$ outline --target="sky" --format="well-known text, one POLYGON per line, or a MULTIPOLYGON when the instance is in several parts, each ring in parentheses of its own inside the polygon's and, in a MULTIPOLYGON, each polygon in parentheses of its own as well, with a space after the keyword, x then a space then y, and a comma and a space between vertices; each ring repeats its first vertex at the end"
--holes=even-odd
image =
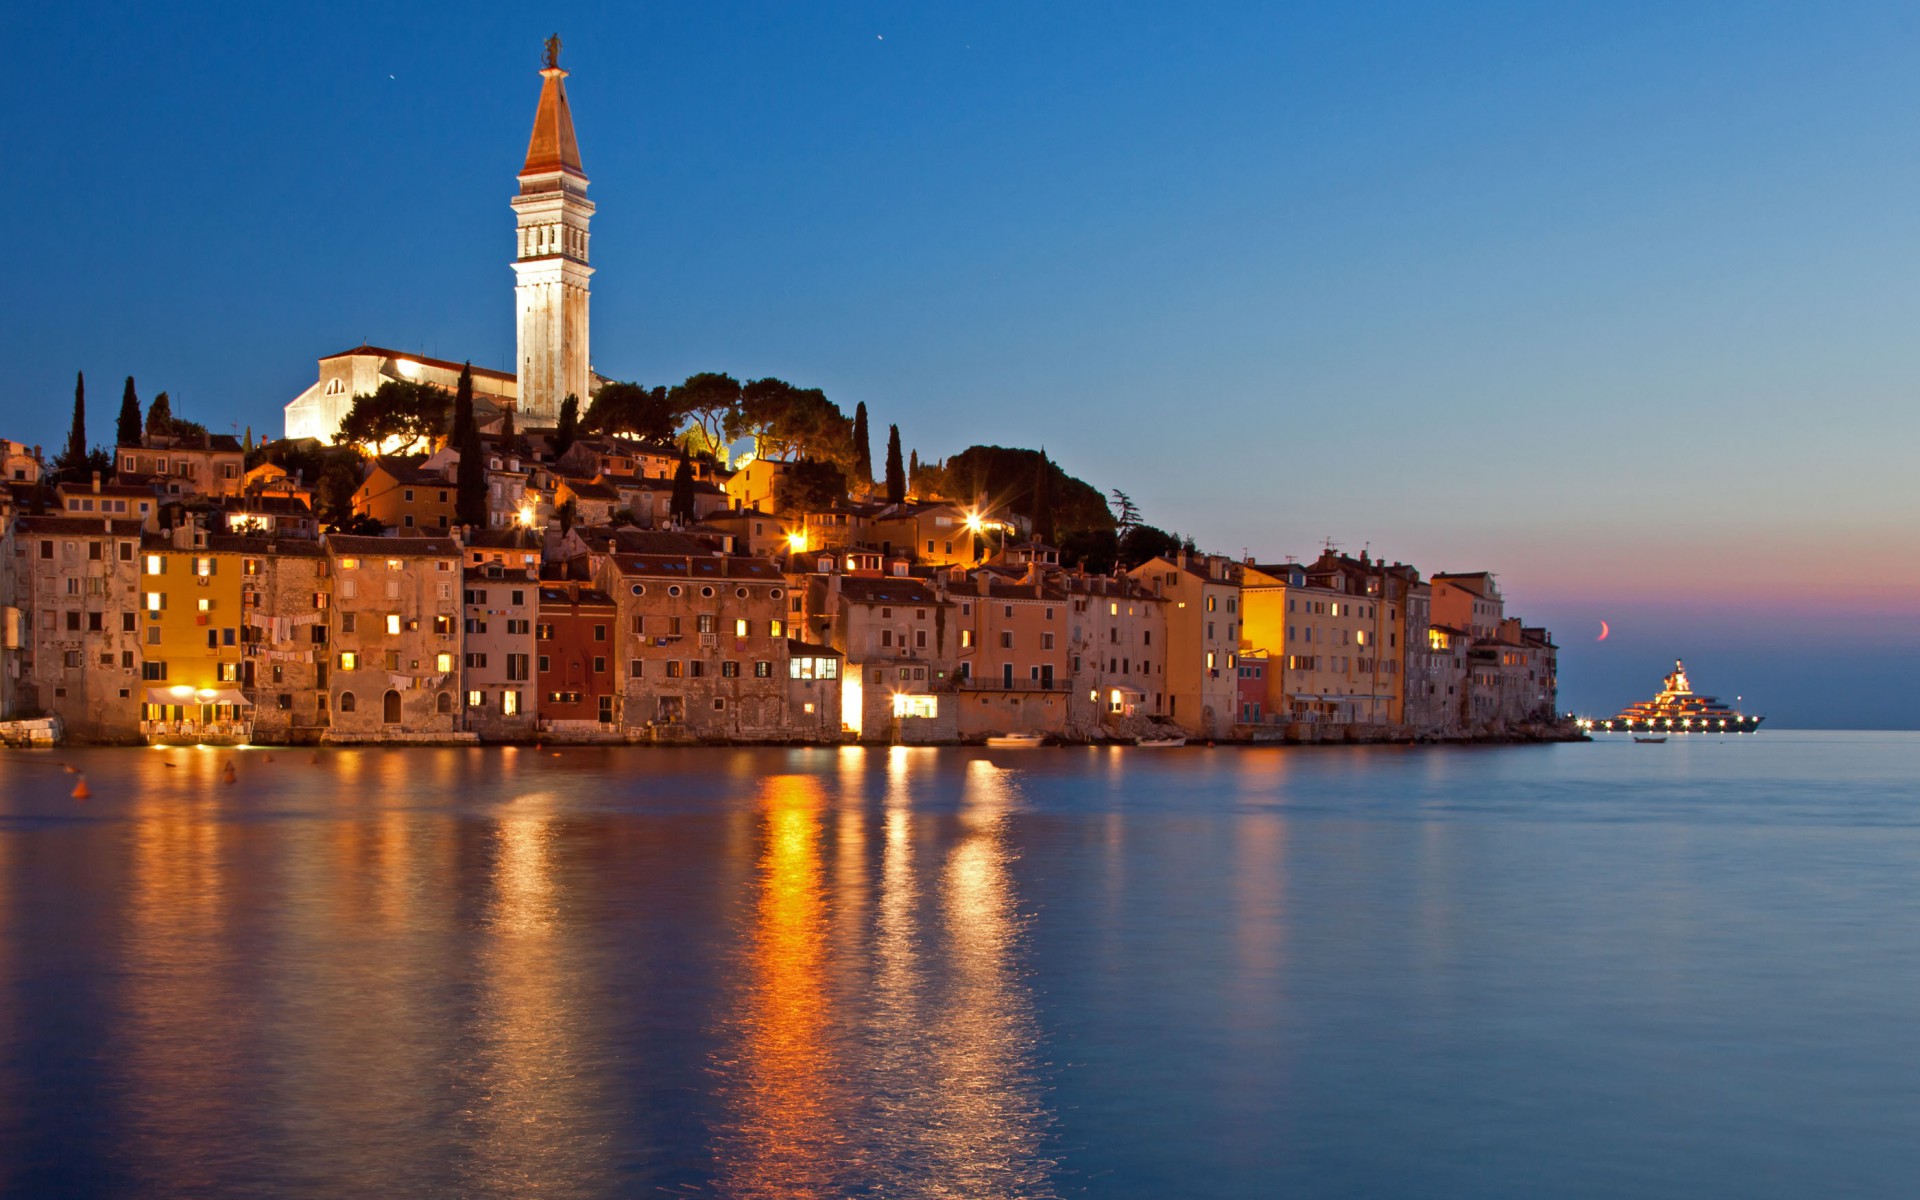
POLYGON ((281 407, 316 377, 315 359, 365 342, 504 368, 513 357, 511 197, 533 115, 543 38, 557 29, 595 215, 592 357, 601 374, 655 385, 708 369, 815 385, 930 458, 980 443, 1042 447, 1074 476, 1130 494, 1148 520, 1223 553, 1312 558, 1326 542, 1439 571, 1496 570, 1512 611, 1552 628, 1562 649, 1562 707, 1602 715, 1653 691, 1673 656, 1685 656, 1697 685, 1797 726, 1920 727, 1919 476, 1920 389, 1920 8, 1904 4, 952 4, 5 5, 0 114, 14 184, 0 192, 10 251, 0 335, 0 435, 54 447, 65 437, 76 370, 87 373, 92 436, 105 441, 125 376, 211 428, 278 433, 281 407))

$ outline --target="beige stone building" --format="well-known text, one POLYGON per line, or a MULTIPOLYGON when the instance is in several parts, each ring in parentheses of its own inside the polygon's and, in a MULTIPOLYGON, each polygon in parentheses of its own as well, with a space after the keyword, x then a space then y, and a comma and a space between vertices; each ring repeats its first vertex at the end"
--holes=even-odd
POLYGON ((328 726, 331 655, 329 640, 332 586, 327 553, 318 542, 295 538, 254 538, 255 549, 246 555, 241 584, 247 624, 243 680, 253 699, 253 738, 269 744, 303 744, 321 741, 328 726))
POLYGON ((329 742, 461 740, 460 686, 463 643, 459 609, 463 548, 455 538, 360 537, 329 535, 325 540, 333 586, 329 640, 333 655, 329 694, 329 742))
POLYGON ((1238 709, 1237 665, 1240 642, 1240 565, 1222 556, 1192 555, 1182 550, 1175 558, 1156 557, 1129 572, 1132 577, 1159 594, 1167 601, 1166 715, 1194 737, 1228 737, 1238 709))
POLYGON ((139 520, 61 515, 20 517, 15 521, 12 559, 21 637, 17 709, 59 716, 69 736, 82 741, 139 741, 143 659, 139 628, 139 550, 142 531, 139 520))
POLYGON ((1066 576, 1063 581, 1069 595, 1069 702, 1069 727, 1090 737, 1102 731, 1125 730, 1129 719, 1163 716, 1166 706, 1167 666, 1167 601, 1132 577, 1066 576))
POLYGON ((897 574, 878 571, 879 555, 849 555, 846 560, 863 565, 844 571, 837 555, 818 556, 814 573, 790 577, 801 599, 807 639, 839 650, 846 657, 841 680, 841 723, 849 736, 864 741, 926 742, 955 740, 959 737, 958 696, 955 685, 960 637, 953 607, 941 586, 930 580, 907 575, 904 562, 896 564, 897 574))
MULTIPOLYGON (((537 685, 533 671, 535 650, 534 625, 540 606, 539 560, 536 554, 532 563, 490 563, 465 569, 462 600, 463 640, 461 700, 465 727, 484 741, 530 740, 537 731, 537 685)), ((480 553, 524 557, 524 553, 505 550, 482 551, 469 545, 468 556, 480 553)))

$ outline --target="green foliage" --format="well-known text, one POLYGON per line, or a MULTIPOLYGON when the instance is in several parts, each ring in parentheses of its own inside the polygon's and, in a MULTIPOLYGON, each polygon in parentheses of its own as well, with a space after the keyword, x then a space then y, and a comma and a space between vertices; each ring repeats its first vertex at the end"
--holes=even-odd
POLYGON ((292 441, 282 440, 264 444, 249 462, 251 467, 267 461, 299 477, 304 484, 313 489, 315 514, 320 520, 337 529, 353 517, 351 499, 362 478, 363 464, 357 451, 350 447, 325 445, 313 440, 292 441))
POLYGON ((989 513, 1012 513, 1034 521, 1037 499, 1044 501, 1060 548, 1065 552, 1068 541, 1075 533, 1115 529, 1115 520, 1100 492, 1066 473, 1039 451, 976 445, 947 460, 943 466, 922 464, 915 483, 921 492, 966 505, 982 499, 989 513), (1044 473, 1045 485, 1042 494, 1036 496, 1036 485, 1044 473))
POLYGON ((869 485, 873 482, 873 470, 868 412, 865 404, 862 400, 857 404, 853 428, 853 479, 860 484, 869 485))
POLYGON ((116 439, 117 445, 134 446, 140 445, 144 427, 134 379, 129 375, 125 381, 121 406, 117 421, 116 439))
POLYGON ((346 516, 329 524, 329 531, 346 535, 361 536, 382 536, 388 528, 381 522, 370 515, 348 513, 346 516))
POLYGON ((853 425, 820 389, 803 389, 772 377, 751 381, 740 389, 739 400, 723 431, 730 442, 742 436, 753 438, 755 456, 778 461, 792 461, 803 458, 847 463, 851 456, 853 425))
POLYGON ((673 478, 669 507, 670 516, 683 525, 692 523, 694 511, 693 473, 690 456, 683 444, 681 456, 673 478))
POLYGON ((456 447, 460 457, 456 475, 455 518, 458 523, 477 529, 486 528, 488 521, 486 457, 476 421, 472 418, 470 397, 466 403, 469 410, 463 434, 456 447))
POLYGON ((149 439, 170 436, 172 432, 173 424, 169 394, 163 390, 154 399, 146 415, 145 432, 149 439))
POLYGON ((69 477, 75 477, 86 471, 88 453, 85 430, 85 396, 84 373, 77 373, 72 423, 65 448, 55 461, 54 467, 57 472, 69 477))
POLYGON ((469 435, 475 428, 474 400, 471 367, 469 361, 464 363, 456 387, 453 414, 453 425, 450 441, 455 447, 465 447, 469 435))
POLYGON ((1157 556, 1172 559, 1183 549, 1193 552, 1194 546, 1192 539, 1142 524, 1131 526, 1119 540, 1119 565, 1126 569, 1131 569, 1157 556))
POLYGON ((621 435, 656 441, 672 441, 679 427, 682 415, 672 401, 669 389, 662 387, 647 388, 634 383, 612 382, 600 388, 594 395, 582 423, 586 430, 609 435, 621 435))
POLYGON ((669 392, 669 402, 679 419, 689 422, 704 435, 704 445, 714 449, 724 460, 730 423, 737 421, 742 386, 738 380, 728 374, 707 372, 693 375, 669 392))
POLYGON ((393 439, 389 453, 410 453, 430 448, 431 444, 448 426, 453 401, 444 390, 426 384, 408 381, 389 380, 382 383, 373 395, 358 395, 335 436, 336 444, 359 446, 369 452, 393 439))
POLYGON ((577 439, 579 431, 579 398, 570 392, 562 401, 559 411, 556 431, 553 443, 553 453, 556 458, 565 453, 577 439))
POLYGON ((904 501, 906 493, 906 475, 902 458, 900 437, 897 425, 890 425, 885 467, 885 479, 886 499, 889 504, 899 504, 904 501))
POLYGON ((802 460, 788 465, 774 481, 773 510, 778 515, 796 515, 811 511, 824 511, 846 496, 848 479, 840 466, 830 462, 802 460))

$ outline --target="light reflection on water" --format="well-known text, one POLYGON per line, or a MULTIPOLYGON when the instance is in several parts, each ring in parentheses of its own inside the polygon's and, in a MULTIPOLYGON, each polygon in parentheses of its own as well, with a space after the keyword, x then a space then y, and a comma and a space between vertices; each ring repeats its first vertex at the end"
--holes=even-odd
POLYGON ((57 755, 0 753, 0 1195, 880 1196, 1455 1195, 1900 1195, 1920 1172, 1920 1058, 1909 1033, 1920 976, 1920 738, 1773 734, 1744 742, 1450 751, 1062 750, 438 751, 77 751, 95 798, 79 804, 57 755))

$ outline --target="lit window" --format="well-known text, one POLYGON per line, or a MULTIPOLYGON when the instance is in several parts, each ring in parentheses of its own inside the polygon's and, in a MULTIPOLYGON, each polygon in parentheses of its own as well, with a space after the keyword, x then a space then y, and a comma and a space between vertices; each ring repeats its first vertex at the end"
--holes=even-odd
POLYGON ((449 653, 441 653, 436 656, 436 670, 442 673, 452 672, 453 667, 453 655, 449 653))
POLYGON ((744 637, 749 636, 749 620, 742 618, 735 621, 735 637, 744 637))
POLYGON ((147 592, 145 599, 145 606, 148 612, 156 613, 164 609, 164 594, 156 592, 147 592))
POLYGON ((340 669, 344 671, 356 670, 358 666, 358 656, 356 652, 341 652, 340 657, 340 669))
POLYGON ((929 695, 915 695, 903 693, 895 693, 892 699, 892 712, 895 717, 934 718, 937 714, 937 697, 929 695))
POLYGON ((389 614, 386 619, 386 632, 390 635, 398 635, 401 631, 401 617, 397 614, 389 614))
POLYGON ((163 574, 165 561, 161 555, 147 555, 145 561, 145 573, 151 575, 158 575, 163 574))
POLYGON ((212 599, 202 598, 197 601, 198 612, 208 612, 212 610, 213 604, 212 599))

